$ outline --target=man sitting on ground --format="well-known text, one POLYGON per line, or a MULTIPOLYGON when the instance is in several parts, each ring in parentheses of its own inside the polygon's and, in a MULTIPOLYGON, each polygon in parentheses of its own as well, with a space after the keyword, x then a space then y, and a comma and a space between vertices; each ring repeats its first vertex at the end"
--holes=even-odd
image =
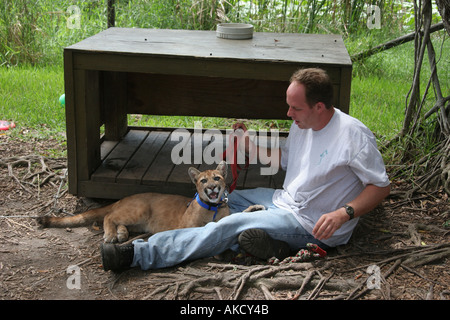
MULTIPOLYGON (((184 261, 214 256, 228 249, 235 250, 239 248, 263 260, 274 256, 281 259, 289 255, 291 251, 306 247, 306 243, 314 243, 325 249, 347 243, 359 218, 374 208, 390 193, 390 184, 381 155, 377 148, 375 137, 368 128, 359 121, 332 106, 333 88, 330 78, 323 69, 310 68, 297 71, 292 77, 286 95, 286 100, 289 107, 287 114, 293 121, 285 146, 281 149, 269 151, 277 153, 279 162, 286 175, 283 188, 277 190, 264 188, 237 190, 230 194, 228 203, 232 214, 215 223, 208 223, 205 227, 171 230, 155 234, 146 241, 138 240, 129 245, 103 244, 101 250, 104 270, 119 270, 130 267, 138 266, 144 270, 174 266, 184 261), (265 205, 266 210, 243 214, 244 209, 253 204, 265 205)), ((248 152, 255 147, 247 138, 243 148, 248 152)), ((236 124, 234 128, 247 129, 241 124, 236 124)), ((256 154, 273 154, 266 152, 256 152, 256 154)))

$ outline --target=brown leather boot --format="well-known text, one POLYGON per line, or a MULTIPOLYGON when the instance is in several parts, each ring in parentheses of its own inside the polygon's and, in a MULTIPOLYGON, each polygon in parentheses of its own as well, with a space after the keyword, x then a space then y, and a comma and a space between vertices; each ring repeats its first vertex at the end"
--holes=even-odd
POLYGON ((126 244, 122 244, 102 243, 100 248, 103 267, 105 271, 111 270, 112 271, 122 271, 130 268, 133 261, 134 253, 134 246, 132 243, 126 244))
POLYGON ((238 242, 241 248, 248 253, 256 257, 261 259, 266 260, 270 258, 275 257, 281 260, 285 258, 290 255, 290 249, 289 245, 285 242, 278 240, 272 239, 264 230, 258 229, 249 229, 244 231, 240 234, 238 238, 238 242))

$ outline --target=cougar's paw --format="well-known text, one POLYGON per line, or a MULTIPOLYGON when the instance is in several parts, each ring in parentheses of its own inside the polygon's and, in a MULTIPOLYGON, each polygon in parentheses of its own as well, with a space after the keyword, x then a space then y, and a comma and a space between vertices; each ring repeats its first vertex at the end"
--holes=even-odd
POLYGON ((267 209, 262 205, 251 205, 253 206, 250 206, 246 209, 242 212, 252 212, 264 210, 267 209))
POLYGON ((119 243, 121 243, 127 241, 129 237, 129 234, 127 229, 126 226, 122 225, 119 225, 117 228, 117 239, 119 243))
POLYGON ((104 236, 103 236, 105 244, 106 243, 117 243, 118 241, 117 234, 113 234, 107 233, 105 232, 104 236))

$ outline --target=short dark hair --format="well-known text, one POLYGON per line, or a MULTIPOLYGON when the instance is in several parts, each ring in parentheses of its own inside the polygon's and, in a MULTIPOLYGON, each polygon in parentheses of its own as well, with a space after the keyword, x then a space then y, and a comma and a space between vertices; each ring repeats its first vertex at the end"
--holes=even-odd
POLYGON ((316 103, 320 102, 324 103, 327 109, 330 109, 333 105, 333 86, 330 78, 324 69, 316 68, 306 68, 296 71, 291 77, 290 82, 297 82, 305 86, 305 93, 307 102, 310 107, 313 107, 316 103))

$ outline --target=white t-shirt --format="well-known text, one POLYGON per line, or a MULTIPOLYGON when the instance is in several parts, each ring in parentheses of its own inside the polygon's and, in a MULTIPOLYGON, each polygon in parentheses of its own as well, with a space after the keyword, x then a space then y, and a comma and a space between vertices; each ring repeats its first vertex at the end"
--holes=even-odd
MULTIPOLYGON (((286 177, 282 189, 274 191, 273 203, 279 207, 286 209, 292 212, 304 229, 311 233, 316 223, 323 214, 336 210, 357 197, 367 185, 371 184, 380 187, 389 186, 389 181, 381 155, 377 147, 375 138, 371 131, 358 120, 336 109, 329 123, 322 130, 301 129, 293 122, 286 143, 282 150, 281 165, 286 172, 286 177)), ((330 246, 335 246, 347 243, 359 218, 355 218, 347 222, 328 239, 321 241, 330 246)))

